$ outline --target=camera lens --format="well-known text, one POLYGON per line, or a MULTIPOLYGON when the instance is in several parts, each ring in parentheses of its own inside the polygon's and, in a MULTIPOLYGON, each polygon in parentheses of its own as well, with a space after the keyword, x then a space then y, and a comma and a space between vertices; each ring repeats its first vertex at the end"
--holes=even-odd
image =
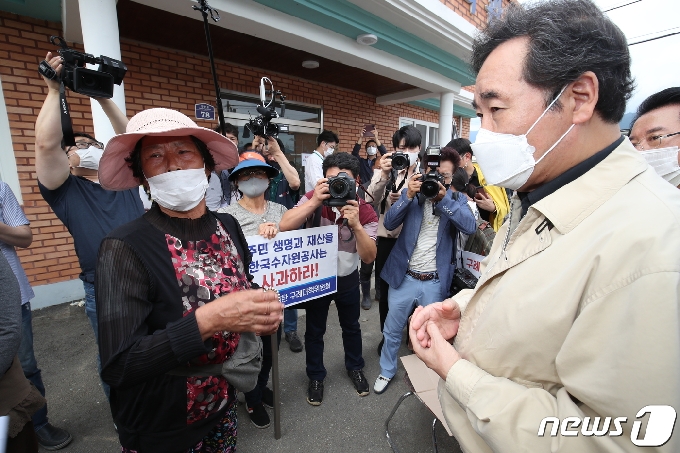
POLYGON ((392 158, 392 167, 397 170, 399 171, 409 167, 409 163, 410 163, 408 156, 407 156, 402 153, 396 153, 392 158))
POLYGON ((347 183, 344 179, 337 179, 332 181, 329 187, 329 191, 332 197, 337 198, 342 198, 346 196, 349 191, 349 187, 347 183))
POLYGON ((89 88, 93 88, 97 87, 97 81, 92 77, 88 75, 86 75, 82 77, 81 82, 83 86, 84 87, 89 88))
POLYGON ((432 198, 436 197, 439 191, 439 187, 437 181, 428 179, 421 185, 420 191, 423 196, 427 198, 432 198))

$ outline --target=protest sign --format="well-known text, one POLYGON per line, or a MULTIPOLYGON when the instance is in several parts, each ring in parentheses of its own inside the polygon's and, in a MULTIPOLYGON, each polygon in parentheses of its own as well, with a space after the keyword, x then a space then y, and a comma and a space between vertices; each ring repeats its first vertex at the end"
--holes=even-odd
POLYGON ((468 269, 476 278, 481 278, 480 265, 485 257, 474 253, 463 251, 462 254, 462 261, 464 268, 468 269))
POLYGON ((281 302, 290 306, 336 292, 337 274, 338 228, 334 225, 279 233, 275 238, 268 240, 261 236, 248 236, 246 239, 253 257, 249 270, 254 277, 254 282, 263 287, 273 287, 279 291, 281 302))

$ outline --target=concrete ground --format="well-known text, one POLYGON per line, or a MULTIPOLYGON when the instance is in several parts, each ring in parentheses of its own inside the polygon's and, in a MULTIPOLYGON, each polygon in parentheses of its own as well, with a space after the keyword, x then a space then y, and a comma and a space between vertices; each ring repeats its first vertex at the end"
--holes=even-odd
MULTIPOLYGON (((243 404, 239 404, 238 453, 349 452, 366 452, 387 453, 391 451, 385 435, 385 421, 400 396, 408 391, 400 361, 398 374, 385 393, 377 395, 372 392, 372 386, 380 370, 376 348, 381 338, 377 301, 370 310, 361 312, 361 319, 364 357, 366 364, 364 371, 371 387, 371 394, 362 398, 357 395, 345 371, 341 335, 335 308, 331 306, 325 345, 325 363, 328 373, 325 383, 324 403, 315 408, 306 402, 305 353, 292 353, 286 342, 282 341, 279 356, 281 383, 282 438, 275 440, 273 425, 266 429, 256 429, 250 420, 243 404)), ((34 311, 33 316, 35 351, 46 388, 50 422, 69 431, 73 435, 74 441, 61 451, 71 453, 120 452, 120 447, 107 401, 102 391, 96 369, 96 348, 92 331, 82 306, 68 303, 34 311)), ((411 396, 402 405, 392 420, 390 432, 400 452, 433 452, 430 431, 433 417, 427 408, 411 396)), ((439 422, 436 429, 439 451, 456 453, 460 451, 454 438, 449 436, 439 422)), ((299 335, 303 338, 306 318, 299 318, 299 335)), ((400 356, 410 353, 403 343, 400 356)))

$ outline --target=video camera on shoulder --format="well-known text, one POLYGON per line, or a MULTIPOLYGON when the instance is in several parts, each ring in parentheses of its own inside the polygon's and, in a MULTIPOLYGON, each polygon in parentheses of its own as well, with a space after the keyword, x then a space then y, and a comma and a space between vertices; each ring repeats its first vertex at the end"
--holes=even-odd
POLYGON ((283 130, 278 124, 270 122, 273 119, 283 117, 285 113, 285 97, 280 90, 274 90, 273 83, 266 77, 262 77, 260 85, 260 95, 261 105, 257 105, 257 110, 261 115, 255 118, 251 118, 245 126, 243 137, 246 138, 250 136, 246 131, 250 131, 254 135, 267 138, 272 137, 276 138, 280 132, 288 132, 288 130, 283 130), (281 114, 276 113, 276 97, 279 96, 279 101, 281 108, 281 114), (271 90, 265 89, 265 81, 270 83, 271 90), (267 94, 271 94, 271 98, 267 104, 267 94))
MULTIPOLYGON (((63 67, 61 75, 61 80, 67 88, 74 92, 91 97, 107 99, 113 97, 114 84, 120 85, 128 69, 123 62, 102 55, 98 57, 69 48, 64 39, 60 37, 51 36, 50 43, 60 46, 58 53, 63 57, 63 67), (83 67, 87 64, 99 64, 99 69, 93 70, 83 67)), ((39 66, 39 73, 51 80, 59 79, 59 77, 49 64, 43 60, 39 66)))
POLYGON ((444 183, 444 178, 438 173, 437 169, 440 165, 441 161, 441 151, 439 146, 428 146, 425 153, 424 160, 425 168, 430 170, 422 178, 423 182, 420 188, 420 192, 426 199, 435 198, 440 191, 439 183, 444 183))
POLYGON ((328 179, 329 194, 332 196, 328 199, 324 200, 323 204, 332 207, 341 207, 346 205, 347 201, 356 199, 356 180, 350 176, 346 172, 342 171, 335 176, 328 179))

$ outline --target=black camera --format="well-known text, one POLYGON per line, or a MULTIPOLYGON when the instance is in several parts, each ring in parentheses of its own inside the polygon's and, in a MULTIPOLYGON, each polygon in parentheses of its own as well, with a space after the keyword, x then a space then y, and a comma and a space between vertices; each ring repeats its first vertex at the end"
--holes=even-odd
POLYGON ((346 205, 348 200, 356 200, 356 181, 345 172, 339 172, 337 176, 329 178, 327 181, 331 197, 323 202, 324 205, 334 207, 341 207, 346 205))
POLYGON ((251 119, 246 123, 243 135, 244 139, 250 135, 245 131, 250 131, 254 136, 268 137, 272 137, 276 138, 280 132, 288 132, 281 129, 279 125, 271 122, 272 119, 285 116, 285 96, 278 90, 274 90, 272 82, 266 77, 262 77, 260 85, 260 93, 261 105, 257 105, 257 110, 260 116, 251 119), (276 104, 275 100, 278 95, 281 108, 280 116, 275 110, 276 104), (271 90, 265 90, 265 81, 268 81, 271 86, 271 90), (266 98, 267 94, 271 94, 271 98, 268 104, 266 98))
MULTIPOLYGON (((120 85, 128 69, 123 62, 102 55, 98 58, 90 54, 80 52, 68 47, 65 40, 60 37, 51 36, 50 43, 60 46, 58 53, 63 57, 63 67, 61 75, 61 80, 70 90, 90 97, 107 98, 113 97, 114 84, 120 85), (93 64, 99 64, 98 70, 91 70, 84 67, 86 63, 93 64)), ((57 79, 57 74, 44 60, 39 66, 39 72, 49 79, 57 79)))
POLYGON ((423 177, 423 182, 420 188, 420 192, 426 199, 435 198, 440 191, 439 183, 444 183, 444 178, 437 172, 437 168, 440 166, 441 158, 440 146, 429 146, 426 150, 424 158, 424 167, 431 170, 423 177))
POLYGON ((399 151, 397 151, 392 154, 391 159, 392 168, 395 170, 400 171, 410 167, 410 161, 408 153, 406 153, 399 151))

